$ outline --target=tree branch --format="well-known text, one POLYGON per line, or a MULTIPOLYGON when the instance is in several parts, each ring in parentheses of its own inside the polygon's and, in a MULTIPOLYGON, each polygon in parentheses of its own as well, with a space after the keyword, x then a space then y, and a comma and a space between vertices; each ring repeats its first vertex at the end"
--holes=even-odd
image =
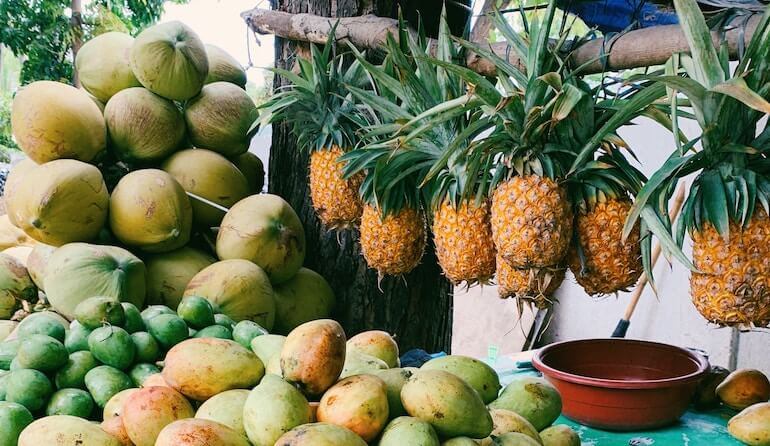
MULTIPOLYGON (((576 67, 581 67, 581 74, 587 74, 651 66, 664 64, 673 53, 690 51, 679 25, 663 25, 629 32, 607 40, 603 38, 588 41, 575 50, 570 57, 570 63, 576 67)), ((289 39, 324 44, 335 19, 308 14, 292 14, 255 8, 240 15, 255 32, 262 34, 270 34, 289 39)), ((361 49, 373 49, 383 45, 389 32, 397 36, 398 22, 394 19, 369 15, 356 17, 340 18, 336 33, 338 40, 351 43, 361 49)), ((742 37, 748 44, 762 16, 756 15, 748 20, 745 28, 737 26, 724 32, 732 58, 736 58, 742 37)), ((476 56, 469 59, 468 67, 481 74, 492 76, 497 73, 492 61, 476 56)), ((513 51, 509 51, 506 43, 500 42, 489 46, 494 53, 520 67, 524 66, 513 51)), ((720 40, 719 33, 713 32, 712 37, 716 45, 720 40)))

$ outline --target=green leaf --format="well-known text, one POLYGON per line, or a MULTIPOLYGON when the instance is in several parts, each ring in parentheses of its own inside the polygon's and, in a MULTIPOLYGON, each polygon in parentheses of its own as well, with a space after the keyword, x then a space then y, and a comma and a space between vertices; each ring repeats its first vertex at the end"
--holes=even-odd
POLYGON ((725 76, 718 55, 711 38, 711 34, 704 17, 696 0, 673 0, 676 9, 680 24, 689 45, 695 68, 695 79, 707 88, 711 88, 725 81, 725 76))
POLYGON ((709 171, 702 174, 700 180, 702 195, 702 201, 705 219, 713 224, 718 233, 727 241, 729 240, 729 222, 730 220, 727 205, 727 198, 723 181, 721 176, 718 171, 709 171))
POLYGON ((658 239, 662 249, 688 268, 694 271, 696 270, 692 263, 677 245, 661 218, 650 205, 645 205, 641 212, 641 216, 649 229, 658 239))
POLYGON ((575 107, 585 96, 584 92, 571 84, 566 84, 557 96, 552 113, 552 120, 557 122, 567 118, 575 107))
POLYGON ((713 87, 710 91, 721 93, 731 97, 752 108, 758 111, 766 113, 770 113, 770 103, 766 101, 763 97, 750 89, 743 78, 739 77, 734 77, 725 82, 719 84, 713 87))

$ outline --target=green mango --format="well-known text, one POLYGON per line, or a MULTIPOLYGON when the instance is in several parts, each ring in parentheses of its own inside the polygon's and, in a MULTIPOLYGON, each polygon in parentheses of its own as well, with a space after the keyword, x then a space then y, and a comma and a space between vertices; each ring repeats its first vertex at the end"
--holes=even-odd
POLYGON ((539 434, 542 441, 543 446, 581 446, 581 441, 580 437, 573 429, 566 425, 554 425, 544 430, 539 434))
POLYGON ((233 336, 232 331, 228 328, 224 326, 220 325, 211 325, 200 330, 196 332, 193 336, 195 338, 216 338, 232 340, 233 336))
POLYGON ((154 337, 148 333, 143 331, 140 331, 130 334, 135 350, 135 361, 141 363, 151 363, 156 361, 160 356, 160 346, 154 337))
POLYGON ((79 303, 74 310, 76 320, 87 329, 94 330, 101 327, 106 324, 121 327, 125 322, 125 312, 120 302, 115 297, 97 296, 86 299, 79 303))
POLYGON ((78 351, 89 351, 88 342, 88 338, 92 331, 86 328, 76 320, 71 322, 69 331, 66 334, 64 342, 65 347, 70 354, 78 351))
POLYGON ((516 432, 508 433, 499 436, 494 438, 493 443, 496 446, 541 446, 541 444, 530 437, 524 434, 516 432))
POLYGON ((440 446, 478 446, 479 443, 475 440, 467 437, 454 437, 443 442, 440 446))
POLYGON ((488 404, 497 399, 501 387, 498 375, 493 368, 485 363, 474 358, 457 355, 450 355, 433 359, 424 364, 421 368, 423 370, 443 370, 454 374, 465 381, 478 392, 485 404, 488 404))
POLYGON ((235 328, 236 322, 226 314, 218 313, 215 316, 215 324, 223 326, 231 330, 235 328))
POLYGON ((94 330, 88 338, 89 348, 95 358, 106 365, 114 367, 121 370, 126 370, 133 364, 135 356, 135 347, 131 336, 123 328, 112 326, 104 326, 94 330))
POLYGON ((535 377, 521 377, 508 384, 498 398, 488 405, 494 409, 506 409, 517 413, 525 418, 539 431, 551 425, 561 415, 562 403, 561 398, 557 390, 544 379, 535 377))
POLYGON ((9 370, 11 362, 13 361, 16 356, 21 343, 19 339, 12 340, 0 342, 0 369, 5 370, 9 370))
POLYGON ((61 342, 65 340, 66 327, 63 325, 61 320, 50 315, 49 312, 32 313, 19 323, 16 336, 20 339, 25 339, 33 335, 37 334, 49 336, 61 342))
POLYGON ((79 351, 70 354, 67 363, 59 370, 55 373, 54 381, 58 389, 70 388, 85 389, 85 377, 88 372, 100 364, 89 351, 79 351))
POLYGON ((198 330, 214 324, 214 311, 210 302, 205 298, 198 296, 187 296, 182 299, 177 309, 178 315, 186 322, 188 326, 198 330))
POLYGON ((33 422, 33 416, 27 408, 19 404, 10 402, 0 402, 0 426, 3 426, 0 430, 0 446, 16 446, 20 434, 27 426, 33 422))
POLYGON ((277 444, 293 444, 291 443, 279 443, 278 439, 291 429, 310 422, 311 413, 309 403, 305 397, 297 388, 275 375, 266 375, 259 384, 250 392, 243 409, 243 416, 244 428, 251 443, 255 446, 273 446, 277 444))
POLYGON ((183 319, 175 314, 160 314, 145 322, 149 332, 163 348, 168 349, 188 338, 188 328, 183 319))
POLYGON ((156 316, 163 314, 177 315, 177 313, 172 309, 164 305, 151 305, 146 308, 140 313, 142 319, 146 327, 149 320, 150 320, 156 316))
POLYGON ((453 374, 440 370, 420 370, 412 375, 403 386, 401 396, 404 407, 409 415, 429 422, 441 437, 467 436, 473 438, 486 438, 493 430, 493 421, 478 393, 460 378, 453 374))
POLYGON ((143 331, 146 329, 144 322, 142 318, 139 310, 134 304, 127 302, 122 302, 121 305, 124 311, 125 317, 125 322, 122 327, 129 333, 132 334, 136 332, 143 331))
POLYGON ((363 353, 357 350, 348 350, 346 354, 342 372, 341 373, 339 379, 361 374, 375 374, 380 370, 388 369, 387 363, 379 358, 363 353))
POLYGON ((133 382, 130 377, 123 372, 111 366, 103 365, 94 368, 87 373, 85 377, 85 385, 96 403, 100 408, 104 408, 105 404, 116 394, 122 391, 133 387, 133 382))
POLYGON ((256 337, 268 334, 268 331, 257 323, 249 320, 244 320, 237 323, 233 329, 231 338, 249 350, 251 347, 251 341, 256 337))
POLYGON ((49 336, 36 334, 22 340, 15 359, 18 361, 18 365, 23 368, 38 370, 44 372, 54 372, 66 364, 68 356, 67 350, 61 342, 49 336))
POLYGON ((13 370, 7 377, 5 382, 6 392, 5 401, 21 404, 31 412, 35 412, 45 407, 46 403, 53 392, 53 388, 50 381, 44 374, 39 371, 30 369, 13 370))
POLYGON ((253 339, 250 345, 253 352, 259 357, 263 364, 267 364, 272 357, 280 353, 287 337, 281 335, 267 334, 268 335, 259 336, 253 339))
POLYGON ((130 376, 135 386, 141 387, 146 379, 150 376, 155 374, 160 373, 160 369, 153 364, 145 363, 141 363, 134 365, 129 372, 129 376, 130 376))
POLYGON ((490 414, 493 421, 493 430, 490 437, 481 441, 481 446, 487 446, 492 445, 494 437, 500 436, 507 433, 516 432, 524 434, 530 437, 539 443, 543 442, 538 432, 531 423, 517 413, 503 409, 490 409, 490 414))
POLYGON ((82 418, 88 418, 94 410, 94 402, 89 393, 83 390, 77 389, 62 389, 55 392, 51 397, 46 408, 46 415, 50 416, 55 415, 67 415, 76 416, 82 418))
POLYGON ((439 446, 439 440, 437 434, 429 423, 416 418, 403 416, 393 419, 385 428, 379 441, 378 446, 400 446, 404 445, 417 446, 439 446))

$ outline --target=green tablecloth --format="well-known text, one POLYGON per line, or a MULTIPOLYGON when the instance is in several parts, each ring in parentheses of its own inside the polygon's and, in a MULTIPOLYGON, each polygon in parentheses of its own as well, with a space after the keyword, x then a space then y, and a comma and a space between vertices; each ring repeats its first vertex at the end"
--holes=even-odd
MULTIPOLYGON (((705 412, 688 411, 677 424, 658 430, 643 432, 626 432, 620 433, 604 431, 583 426, 562 416, 554 424, 567 424, 580 434, 583 446, 739 446, 743 444, 734 439, 727 433, 726 424, 734 412, 725 409, 705 412)), ((504 385, 524 374, 536 374, 532 369, 518 369, 514 361, 505 357, 499 357, 494 365, 504 385)))

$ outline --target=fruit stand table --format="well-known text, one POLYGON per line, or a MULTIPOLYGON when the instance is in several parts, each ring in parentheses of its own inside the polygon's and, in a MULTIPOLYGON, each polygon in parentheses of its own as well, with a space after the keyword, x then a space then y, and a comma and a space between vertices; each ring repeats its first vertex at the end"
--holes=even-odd
MULTIPOLYGON (((581 437, 583 446, 695 446, 699 445, 718 446, 739 446, 743 444, 732 438, 727 432, 726 423, 734 413, 724 408, 707 412, 687 411, 678 423, 669 427, 652 431, 640 432, 611 432, 590 428, 571 421, 563 416, 558 419, 554 424, 565 424, 573 428, 581 437)), ((525 352, 512 356, 502 356, 492 361, 504 386, 519 376, 538 373, 529 367, 519 368, 517 362, 531 360, 532 352, 525 352)))

